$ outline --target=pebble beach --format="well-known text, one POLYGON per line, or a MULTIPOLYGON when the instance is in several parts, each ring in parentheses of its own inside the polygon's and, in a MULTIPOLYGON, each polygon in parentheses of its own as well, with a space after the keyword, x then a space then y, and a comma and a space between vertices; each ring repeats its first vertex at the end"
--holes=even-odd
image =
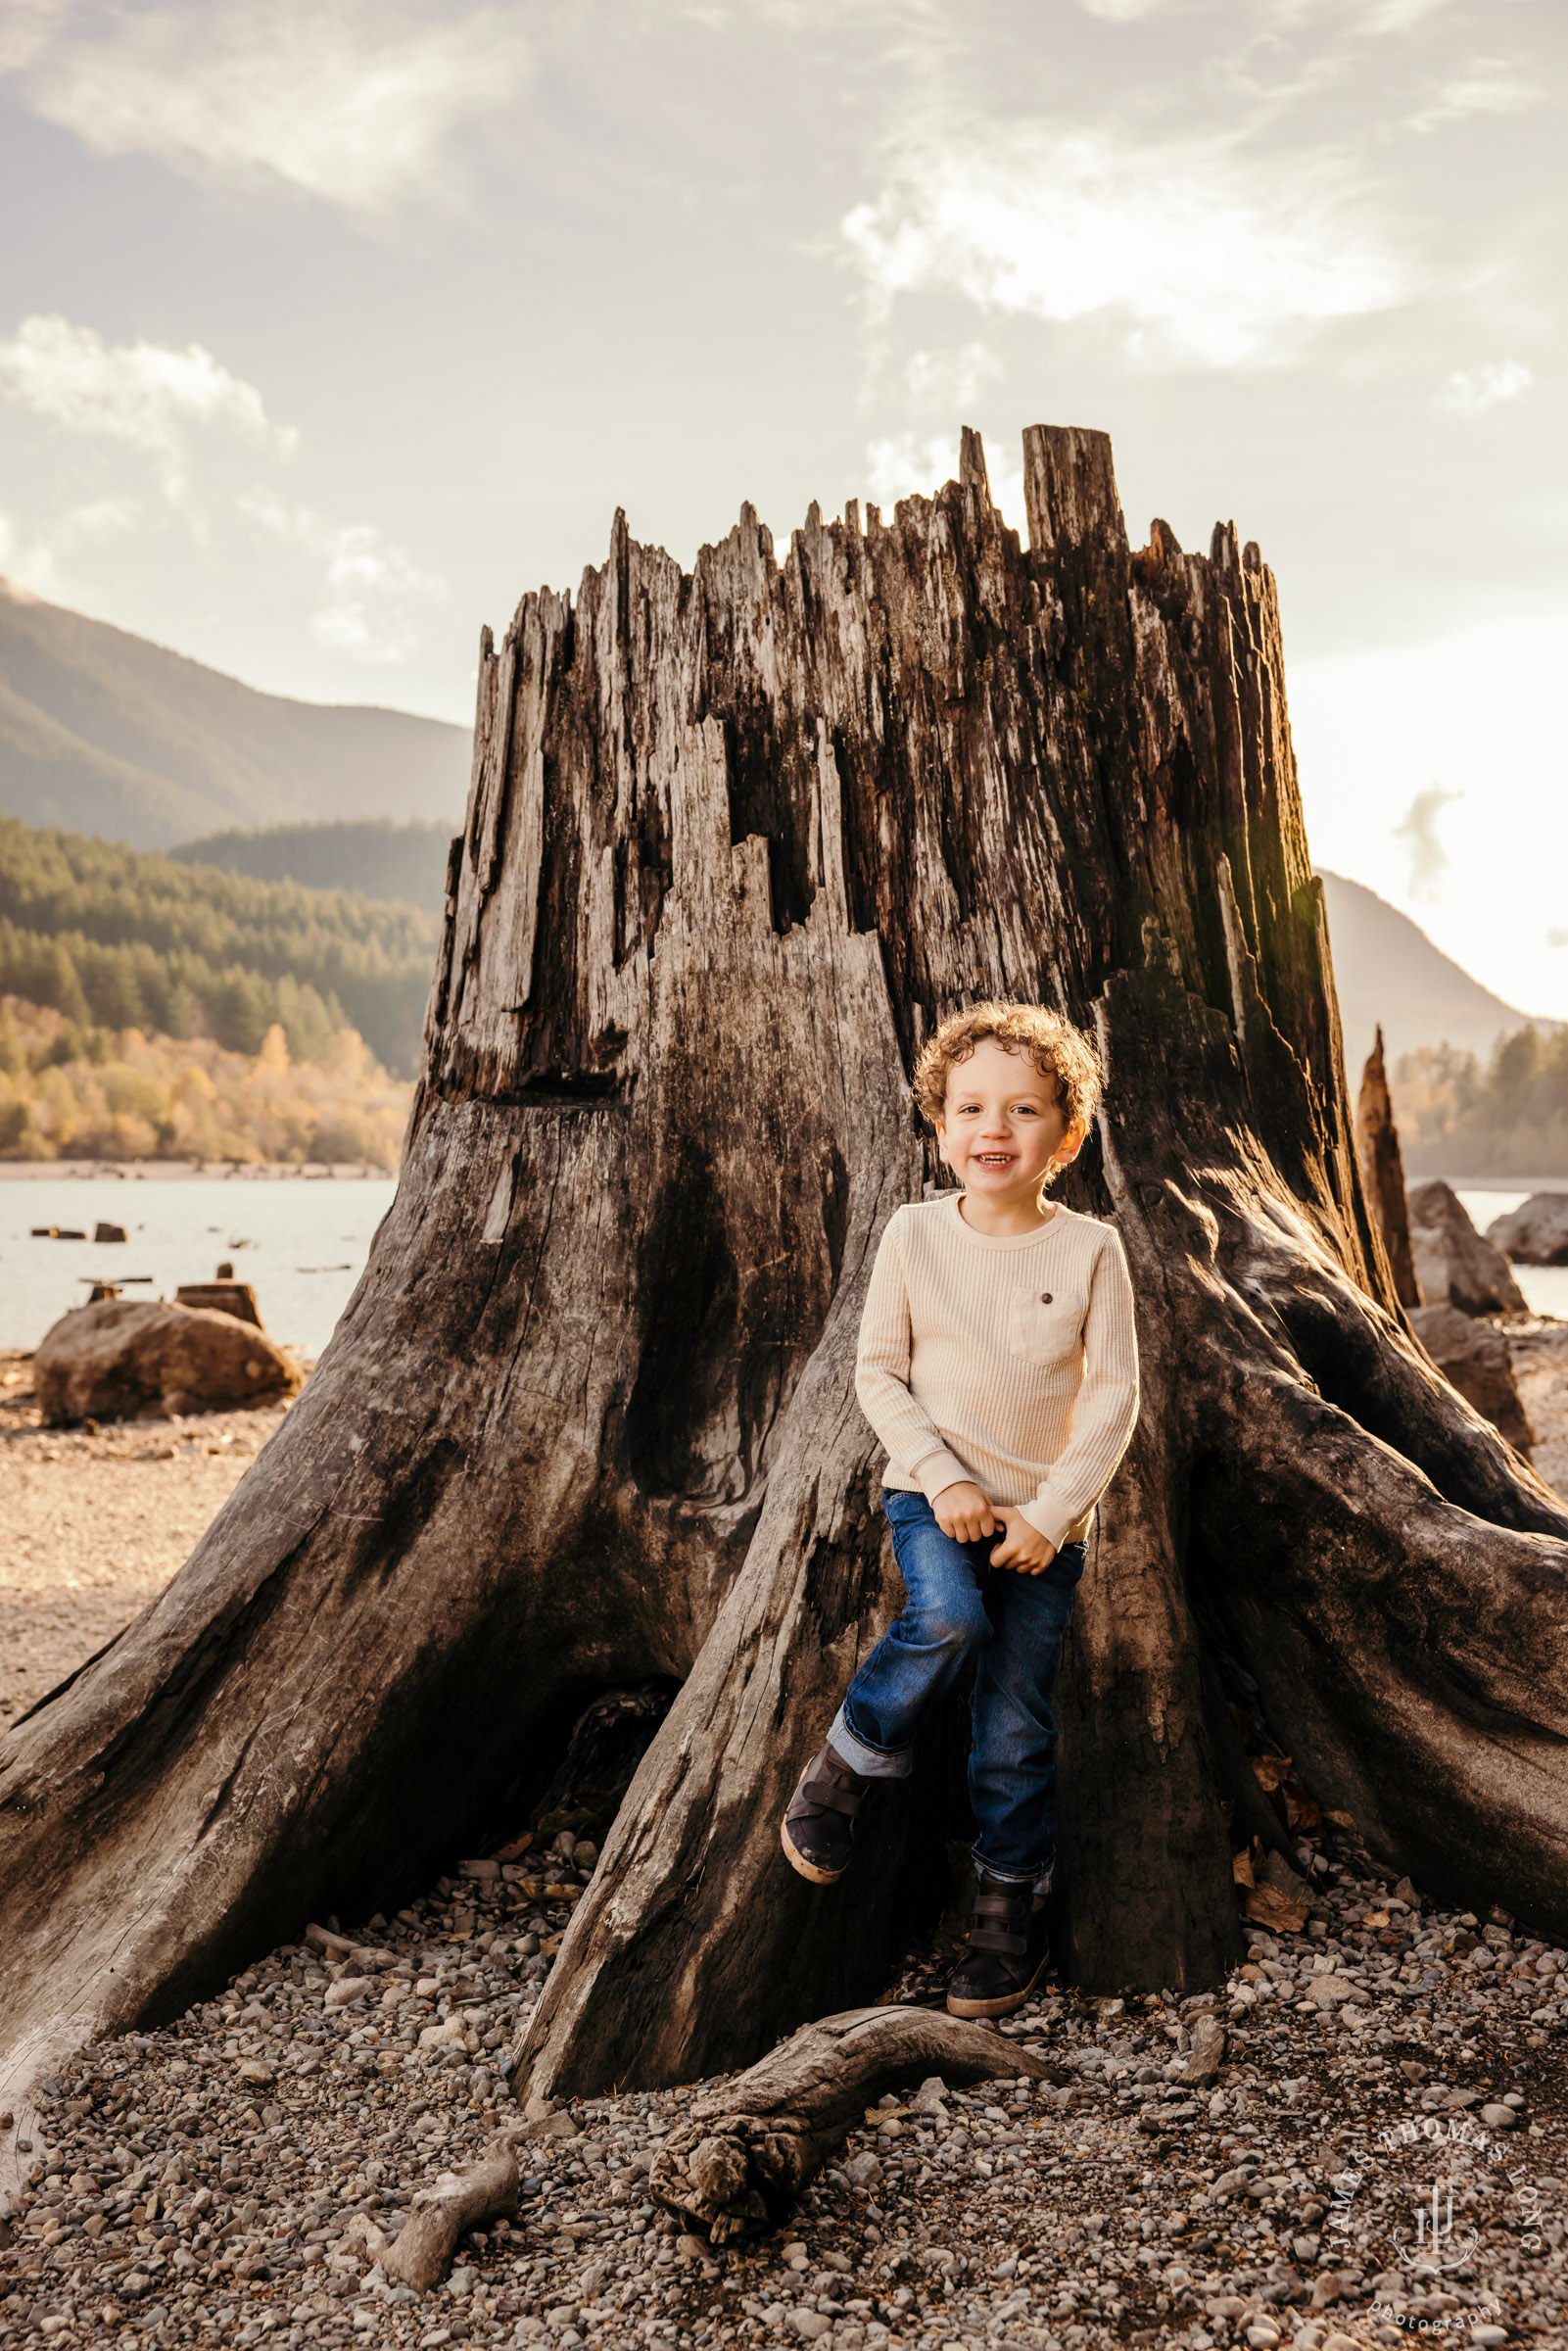
MULTIPOLYGON (((726 2253, 685 2233, 646 2194, 649 2162, 703 2087, 586 2101, 526 2125, 507 2075, 595 1848, 568 1828, 521 1860, 457 1857, 424 1898, 391 1918, 327 1919, 165 2028, 99 2043, 44 2084, 29 2142, 1 2115, 24 2183, 0 2201, 0 2342, 163 2351, 204 2344, 515 2344, 829 2345, 832 2351, 932 2351, 981 2345, 1063 2351, 1138 2342, 1154 2351, 1337 2351, 1414 2338, 1568 2344, 1568 1955, 1510 1918, 1438 1908, 1410 1882, 1381 1883, 1351 1828, 1324 1823, 1297 1846, 1310 1895, 1296 1926, 1246 1921, 1247 1958, 1217 1991, 1093 2000, 1054 1988, 999 2032, 1047 2071, 960 2089, 933 2079, 901 2086, 867 2116, 779 2232, 726 2253), (419 2195, 501 2133, 514 2138, 522 2181, 518 2217, 466 2236, 449 2280, 420 2298, 382 2262, 419 2195)), ((7 1721, 101 1646, 172 1573, 286 1408, 70 1433, 39 1428, 22 1357, 0 1359, 0 1607, 7 1721)), ((1533 1336, 1530 1409, 1547 1448, 1564 1441, 1555 1331, 1533 1336)), ((888 1998, 936 2002, 949 1950, 914 1952, 888 1998)))

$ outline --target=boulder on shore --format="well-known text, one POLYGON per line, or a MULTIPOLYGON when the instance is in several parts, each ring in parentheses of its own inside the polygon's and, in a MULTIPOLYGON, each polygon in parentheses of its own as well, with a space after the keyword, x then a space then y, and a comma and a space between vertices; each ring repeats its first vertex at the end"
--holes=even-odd
POLYGON ((1528 1454, 1536 1439, 1517 1391, 1508 1342, 1497 1327, 1475 1319, 1451 1305, 1440 1304, 1410 1311, 1408 1320, 1427 1353, 1455 1389, 1521 1453, 1528 1454))
POLYGON ((86 1418, 111 1419, 233 1409, 271 1401, 299 1390, 302 1376, 291 1359, 262 1332, 228 1314, 157 1303, 114 1299, 71 1310, 47 1332, 33 1359, 33 1384, 46 1422, 57 1425, 86 1418))
POLYGON ((1528 1312, 1527 1303, 1502 1253, 1477 1231, 1455 1194, 1447 1183, 1434 1179, 1418 1186, 1408 1195, 1410 1239, 1416 1276, 1428 1306, 1448 1304, 1472 1317, 1500 1312, 1528 1312))
POLYGON ((1541 1266, 1568 1265, 1568 1191, 1536 1193, 1520 1207, 1488 1226, 1487 1238, 1514 1261, 1541 1266))

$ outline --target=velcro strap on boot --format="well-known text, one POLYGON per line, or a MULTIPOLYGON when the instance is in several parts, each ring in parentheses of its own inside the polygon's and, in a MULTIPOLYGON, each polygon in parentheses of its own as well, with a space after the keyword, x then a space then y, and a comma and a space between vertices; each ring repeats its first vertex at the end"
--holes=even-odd
POLYGON ((836 1811, 850 1817, 857 1815, 862 1803, 862 1796, 836 1778, 808 1778, 801 1787, 800 1797, 812 1805, 836 1811))
POLYGON ((1017 1893, 977 1892, 973 1904, 974 1923, 968 1938, 969 1948, 1021 1958, 1027 1950, 1027 1922, 1030 1906, 1029 1888, 1020 1888, 1017 1893))
POLYGON ((968 1947, 973 1950, 983 1950, 1014 1958, 1023 1957, 1027 1948, 1026 1937, 1021 1933, 1011 1933, 1001 1926, 980 1926, 973 1929, 968 1938, 968 1947))

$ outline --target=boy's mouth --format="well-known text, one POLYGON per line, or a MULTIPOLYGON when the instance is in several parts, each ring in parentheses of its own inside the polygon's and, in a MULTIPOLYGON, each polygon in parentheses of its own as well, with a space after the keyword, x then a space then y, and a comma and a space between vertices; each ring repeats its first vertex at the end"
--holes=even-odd
POLYGON ((1015 1155, 1008 1153, 977 1153, 973 1155, 974 1164, 995 1170, 1002 1170, 1014 1164, 1015 1155))

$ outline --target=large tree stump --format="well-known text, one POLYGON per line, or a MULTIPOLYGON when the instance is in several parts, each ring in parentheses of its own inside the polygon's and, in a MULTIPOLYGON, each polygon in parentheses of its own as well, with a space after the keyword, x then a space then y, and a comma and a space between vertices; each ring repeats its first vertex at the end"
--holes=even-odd
POLYGON ((315 1911, 367 1912, 515 1820, 565 1727, 594 1688, 660 1675, 683 1687, 635 1780, 560 1955, 521 2071, 534 2096, 727 2071, 804 2019, 875 1996, 899 1935, 942 1891, 929 1784, 890 1789, 855 1887, 812 1891, 782 1863, 776 1816, 897 1594, 850 1368, 863 1284, 885 1217, 936 1174, 907 1088, 913 1052, 941 1012, 981 992, 1044 999, 1098 1032, 1111 1079, 1105 1114, 1067 1197, 1118 1223, 1137 1284, 1146 1401, 1138 1435, 1102 1510, 1064 1678, 1063 1828, 1069 1963, 1087 1986, 1210 1984, 1236 1948, 1227 1826, 1259 1801, 1228 1701, 1254 1716, 1325 1804, 1352 1810, 1375 1853, 1437 1890, 1568 1935, 1564 1509, 1429 1366, 1406 1334, 1356 1166, 1320 893, 1310 874, 1290 745, 1273 581, 1228 527, 1196 558, 1161 523, 1129 550, 1104 435, 1034 428, 1025 436, 1026 550, 991 505, 977 438, 938 497, 825 525, 814 507, 782 562, 752 511, 688 574, 616 522, 608 562, 568 598, 531 594, 482 663, 474 770, 400 1193, 317 1375, 166 1593, 0 1746, 0 2105, 81 2038, 171 2012, 315 1911))

